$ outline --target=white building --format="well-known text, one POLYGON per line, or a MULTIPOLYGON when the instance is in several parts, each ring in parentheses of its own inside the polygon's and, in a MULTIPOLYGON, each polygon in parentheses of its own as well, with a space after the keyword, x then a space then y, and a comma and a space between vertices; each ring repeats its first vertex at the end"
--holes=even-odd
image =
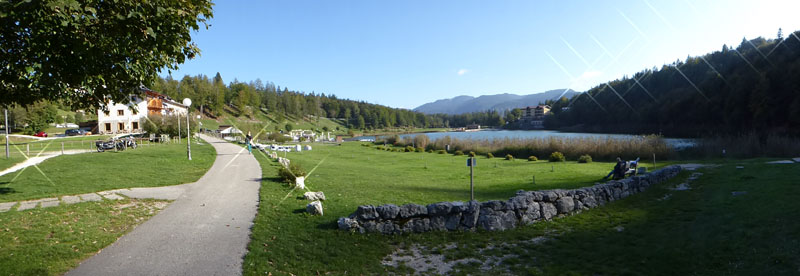
POLYGON ((188 111, 188 107, 164 95, 160 94, 148 89, 144 89, 144 99, 132 94, 130 103, 126 104, 115 103, 111 100, 107 105, 107 112, 99 108, 97 112, 98 120, 98 133, 103 134, 134 133, 138 133, 142 132, 141 123, 148 115, 157 114, 165 116, 173 116, 178 115, 185 116, 188 111))

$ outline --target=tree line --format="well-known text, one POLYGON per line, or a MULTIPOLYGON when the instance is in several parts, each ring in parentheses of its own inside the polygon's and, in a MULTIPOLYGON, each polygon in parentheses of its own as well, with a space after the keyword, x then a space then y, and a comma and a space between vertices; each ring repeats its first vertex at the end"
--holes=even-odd
POLYGON ((545 127, 552 129, 604 132, 659 133, 672 136, 700 136, 742 134, 752 132, 796 136, 800 135, 800 32, 789 33, 785 38, 780 30, 776 39, 757 38, 750 40, 745 39, 735 48, 724 45, 720 51, 676 61, 660 68, 647 69, 630 76, 599 85, 566 101, 552 102, 554 115, 545 119, 545 127))
POLYGON ((436 114, 430 115, 410 110, 390 107, 347 99, 341 99, 333 94, 329 94, 297 91, 258 79, 249 82, 233 81, 226 85, 218 72, 213 78, 203 75, 192 76, 186 75, 179 81, 170 76, 157 78, 148 88, 177 100, 190 97, 195 108, 206 115, 214 117, 222 115, 227 107, 235 115, 253 118, 257 112, 268 112, 279 117, 280 122, 283 115, 300 116, 311 116, 341 119, 351 128, 368 130, 390 128, 429 128, 462 127, 471 124, 479 124, 485 126, 502 126, 505 122, 501 114, 495 111, 480 112, 454 115, 444 114, 436 114))

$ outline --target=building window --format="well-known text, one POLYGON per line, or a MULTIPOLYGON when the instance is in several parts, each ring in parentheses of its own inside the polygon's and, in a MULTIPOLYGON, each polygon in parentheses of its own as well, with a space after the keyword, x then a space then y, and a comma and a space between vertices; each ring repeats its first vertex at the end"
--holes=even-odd
POLYGON ((111 123, 105 123, 105 131, 110 132, 111 130, 111 123))
POLYGON ((132 129, 134 130, 138 130, 139 128, 138 122, 132 122, 132 129))
POLYGON ((125 129, 124 127, 124 123, 118 123, 118 130, 120 130, 120 131, 125 129))
POLYGON ((124 110, 118 110, 118 116, 124 116, 124 110))

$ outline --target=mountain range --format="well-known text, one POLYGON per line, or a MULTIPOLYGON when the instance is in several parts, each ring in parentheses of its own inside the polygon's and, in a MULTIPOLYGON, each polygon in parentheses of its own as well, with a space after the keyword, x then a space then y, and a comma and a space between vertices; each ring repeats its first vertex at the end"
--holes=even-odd
POLYGON ((558 89, 534 94, 520 95, 506 93, 493 95, 485 95, 477 97, 467 96, 459 96, 449 99, 443 99, 421 105, 412 110, 428 114, 459 114, 492 110, 502 112, 516 108, 523 108, 527 106, 534 106, 549 100, 556 100, 562 95, 568 98, 580 93, 572 90, 558 89))

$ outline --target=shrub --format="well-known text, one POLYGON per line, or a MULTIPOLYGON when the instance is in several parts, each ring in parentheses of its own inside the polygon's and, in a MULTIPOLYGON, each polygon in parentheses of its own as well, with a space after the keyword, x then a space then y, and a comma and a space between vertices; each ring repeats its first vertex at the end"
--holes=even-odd
POLYGON ((586 154, 587 155, 581 155, 578 159, 578 163, 591 163, 592 161, 592 157, 590 155, 586 154))
POLYGON ((514 158, 511 154, 507 154, 505 157, 505 160, 509 160, 513 161, 514 159, 514 158))
POLYGON ((538 158, 535 156, 529 156, 528 159, 528 161, 538 161, 538 158))
POLYGON ((468 157, 475 157, 476 155, 477 154, 473 151, 470 151, 468 155, 470 156, 468 157))
POLYGON ((430 153, 434 153, 434 150, 432 149, 430 149, 426 152, 430 153))
POLYGON ((375 149, 378 150, 384 150, 384 147, 382 146, 376 146, 375 149))
POLYGON ((494 158, 494 155, 491 153, 487 153, 487 158, 489 159, 494 158))
POLYGON ((438 154, 443 154, 448 153, 444 150, 438 150, 438 154))
POLYGON ((414 152, 415 150, 415 148, 411 146, 406 146, 405 151, 406 152, 414 152))
POLYGON ((281 179, 285 182, 290 183, 294 183, 296 178, 296 176, 304 176, 307 174, 306 173, 299 165, 295 163, 291 163, 288 169, 282 165, 279 169, 278 173, 281 179))
POLYGON ((464 154, 462 151, 458 150, 454 152, 454 155, 457 156, 463 156, 464 154))
POLYGON ((564 162, 565 160, 565 159, 564 155, 560 152, 556 152, 558 151, 551 153, 551 155, 549 157, 549 162, 564 162))
POLYGON ((420 147, 417 147, 416 150, 416 152, 425 152, 424 148, 420 147))

